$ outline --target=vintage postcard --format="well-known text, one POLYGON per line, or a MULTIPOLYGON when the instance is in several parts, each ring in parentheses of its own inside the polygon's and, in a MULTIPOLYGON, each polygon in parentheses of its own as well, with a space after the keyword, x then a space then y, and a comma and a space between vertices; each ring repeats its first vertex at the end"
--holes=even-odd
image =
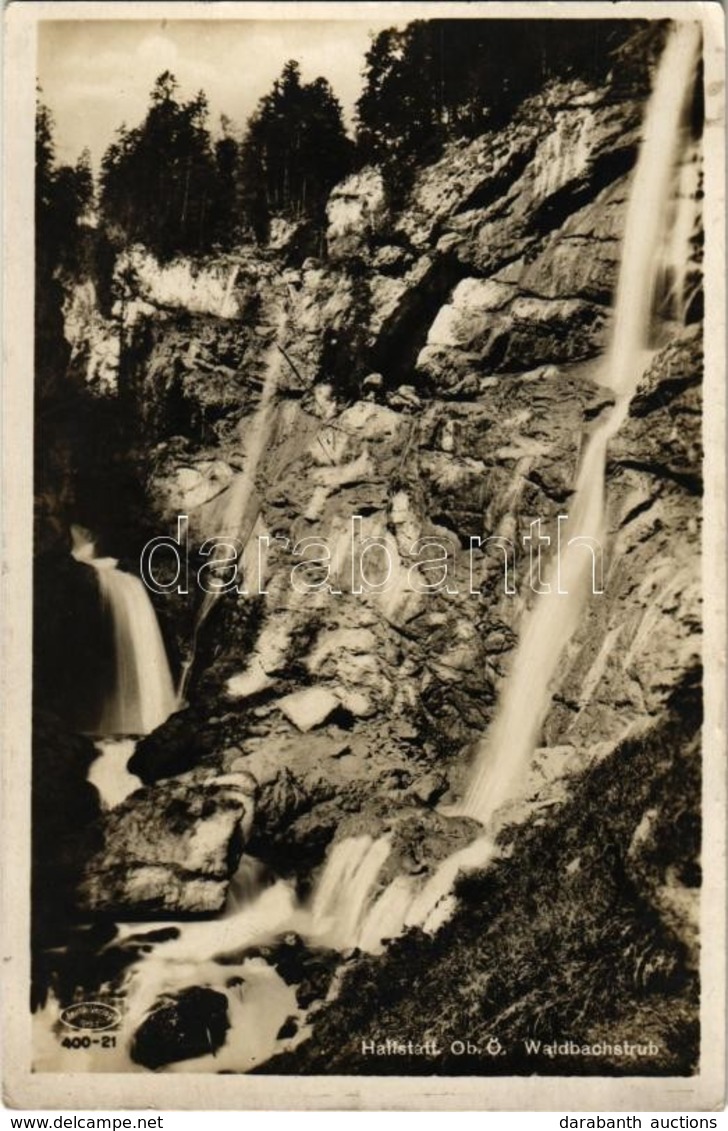
POLYGON ((725 710, 724 19, 714 3, 19 3, 5 6, 5 55, 4 1002, 6 1103, 24 1108, 376 1108, 718 1111, 723 1105, 725 1030, 725 710))

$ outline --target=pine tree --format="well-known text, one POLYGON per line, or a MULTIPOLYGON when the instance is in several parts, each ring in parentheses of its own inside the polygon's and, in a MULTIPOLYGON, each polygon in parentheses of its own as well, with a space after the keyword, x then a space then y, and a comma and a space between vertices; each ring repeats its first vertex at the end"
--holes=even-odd
POLYGON ((53 137, 54 123, 49 109, 41 102, 39 90, 36 112, 36 165, 35 178, 36 265, 39 272, 45 276, 51 275, 59 267, 74 267, 78 251, 78 221, 93 201, 94 185, 89 152, 84 151, 75 166, 56 164, 55 146, 53 137))
POLYGON ((436 157, 444 141, 454 137, 469 136, 504 125, 524 99, 553 78, 572 79, 581 77, 594 84, 603 81, 612 65, 615 51, 635 30, 636 21, 465 19, 437 19, 411 22, 404 30, 388 29, 376 35, 365 57, 364 89, 357 103, 357 144, 360 160, 381 162, 395 170, 399 181, 415 163, 436 157))
POLYGON ((75 166, 75 178, 76 186, 75 190, 79 208, 82 213, 93 207, 95 195, 95 189, 90 150, 86 147, 82 152, 75 166))
POLYGON ((335 183, 343 177, 350 167, 352 146, 344 130, 341 107, 326 79, 320 77, 308 84, 302 84, 298 62, 288 61, 269 94, 263 97, 249 121, 241 149, 239 169, 240 197, 249 223, 260 239, 264 238, 271 215, 278 214, 290 219, 311 218, 321 222, 329 192, 335 183))
POLYGON ((151 93, 151 103, 144 122, 132 131, 122 126, 103 158, 101 180, 101 209, 107 229, 123 242, 139 240, 163 259, 178 253, 193 253, 209 250, 218 239, 231 233, 234 216, 225 213, 234 206, 219 162, 220 154, 215 152, 207 126, 208 106, 204 91, 188 102, 179 101, 177 79, 168 70, 159 76, 151 93))
POLYGON ((238 232, 237 172, 239 160, 239 145, 233 133, 232 123, 224 113, 220 120, 221 137, 216 141, 214 148, 214 156, 216 171, 215 183, 216 195, 212 211, 215 241, 224 244, 231 242, 238 232))

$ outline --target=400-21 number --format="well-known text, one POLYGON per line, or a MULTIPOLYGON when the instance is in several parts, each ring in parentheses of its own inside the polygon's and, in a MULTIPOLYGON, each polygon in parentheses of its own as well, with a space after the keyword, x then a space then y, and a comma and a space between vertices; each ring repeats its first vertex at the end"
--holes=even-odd
POLYGON ((72 1037, 68 1036, 64 1037, 61 1043, 64 1048, 76 1050, 87 1049, 94 1045, 104 1048, 112 1048, 116 1046, 116 1036, 107 1034, 93 1039, 87 1035, 82 1037, 76 1036, 72 1037))

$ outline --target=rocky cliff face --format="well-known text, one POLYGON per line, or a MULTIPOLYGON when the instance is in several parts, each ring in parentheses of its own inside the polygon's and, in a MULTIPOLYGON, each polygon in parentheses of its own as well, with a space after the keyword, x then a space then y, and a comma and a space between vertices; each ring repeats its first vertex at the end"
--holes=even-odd
MULTIPOLYGON (((367 167, 333 191, 329 207, 328 255, 302 260, 294 238, 262 253, 245 248, 218 261, 161 267, 137 249, 116 265, 126 354, 114 380, 135 414, 146 447, 146 492, 162 533, 174 533, 177 514, 189 515, 192 569, 203 539, 219 535, 267 366, 276 355, 279 386, 254 489, 246 503, 245 593, 221 596, 199 632, 185 709, 140 743, 130 766, 146 785, 97 825, 100 848, 86 867, 84 906, 199 914, 218 908, 243 845, 280 872, 309 877, 331 843, 353 832, 398 834, 397 867, 424 875, 476 831, 463 817, 446 820, 433 807, 461 796, 473 742, 486 730, 534 594, 524 540, 535 520, 555 540, 558 516, 568 512, 584 442, 613 402, 600 378, 642 106, 637 93, 555 84, 527 102, 505 130, 449 146, 437 163, 420 171, 404 204, 394 207, 380 171, 367 167), (240 823, 244 800, 212 801, 198 883, 178 883, 190 845, 167 821, 180 804, 199 835, 189 791, 220 791, 242 772, 259 786, 254 819, 240 823), (153 860, 139 847, 141 826, 165 859, 153 860), (516 546, 515 572, 504 575, 504 539, 516 546)), ((418 936, 352 974, 340 999, 288 1065, 311 1071, 370 1071, 357 1051, 361 1034, 412 1029, 404 987, 410 946, 433 980, 416 1002, 427 1036, 455 983, 463 1000, 478 1001, 477 1040, 493 1028, 516 1038, 536 1009, 546 1038, 567 995, 574 1008, 573 1033, 598 1037, 594 1016, 609 1017, 609 978, 628 988, 620 1019, 634 1035, 654 1015, 655 994, 670 1007, 653 1029, 665 1051, 654 1071, 689 1072, 694 1050, 684 1032, 695 987, 695 896, 699 874, 697 705, 700 665, 701 328, 695 303, 685 325, 666 322, 626 421, 609 446, 604 594, 595 594, 561 664, 553 701, 522 797, 508 812, 501 863, 463 890, 457 918, 433 940, 418 936), (563 983, 536 990, 537 950, 563 969, 563 983), (586 926, 557 918, 596 892, 586 926), (657 850, 675 821, 681 831, 669 858, 657 850), (578 981, 591 955, 601 954, 599 973, 578 981), (487 900, 491 931, 475 946, 487 900)), ((103 393, 114 385, 112 332, 78 293, 68 306, 67 330, 90 341, 87 376, 103 393)), ((181 649, 200 593, 163 599, 181 649)))

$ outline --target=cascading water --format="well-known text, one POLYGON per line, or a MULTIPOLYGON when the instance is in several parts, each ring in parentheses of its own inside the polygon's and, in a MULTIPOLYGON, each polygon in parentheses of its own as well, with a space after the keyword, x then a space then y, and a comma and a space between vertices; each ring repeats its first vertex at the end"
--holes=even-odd
POLYGON ((220 317, 227 317, 231 302, 232 294, 240 269, 240 265, 234 265, 231 269, 221 305, 220 310, 220 317))
MULTIPOLYGON (((244 468, 235 478, 226 493, 215 535, 217 542, 211 561, 213 567, 217 561, 222 565, 228 551, 223 540, 227 537, 239 549, 244 548, 252 535, 259 509, 256 488, 256 478, 262 458, 270 440, 274 419, 275 397, 280 378, 282 356, 277 343, 282 337, 286 316, 284 311, 277 322, 275 334, 266 356, 264 380, 260 398, 252 421, 245 420, 241 425, 241 440, 244 446, 244 468)), ((183 700, 188 679, 195 656, 199 631, 216 603, 221 590, 213 592, 206 589, 195 620, 189 655, 182 668, 177 695, 178 703, 183 700)))
POLYGON ((175 709, 176 699, 164 644, 154 610, 143 583, 133 575, 117 569, 117 559, 96 557, 94 544, 82 529, 74 526, 72 533, 74 544, 72 556, 96 570, 102 602, 109 615, 113 633, 114 659, 114 683, 102 706, 94 732, 102 736, 147 734, 162 723, 175 709))
MULTIPOLYGON (((295 992, 263 958, 250 953, 255 948, 269 946, 288 936, 303 939, 310 948, 381 953, 387 941, 412 925, 434 932, 450 909, 445 899, 460 867, 483 865, 492 853, 482 838, 445 861, 428 880, 399 875, 377 894, 381 873, 392 851, 389 837, 357 836, 338 841, 330 850, 310 899, 302 904, 296 897, 292 883, 276 879, 266 884, 262 864, 247 856, 233 881, 226 911, 219 919, 175 923, 173 938, 158 939, 159 931, 169 931, 170 922, 121 924, 111 945, 117 948, 144 946, 149 952, 132 966, 124 992, 125 1006, 113 1053, 84 1052, 84 1071, 141 1071, 130 1055, 135 1033, 162 994, 177 994, 193 985, 208 987, 227 997, 230 1032, 222 1050, 169 1066, 172 1071, 248 1071, 282 1049, 292 1047, 307 1035, 303 1026, 292 1039, 278 1036, 286 1017, 306 1018, 296 1001, 295 992)), ((42 1036, 57 1022, 58 1004, 52 1000, 38 1020, 38 1070, 58 1070, 58 1048, 45 1047, 42 1036)), ((81 1060, 76 1052, 73 1064, 77 1071, 81 1060)))
POLYGON ((674 203, 674 214, 670 227, 671 235, 662 255, 665 275, 665 296, 663 303, 666 315, 682 323, 686 322, 693 299, 703 283, 692 278, 690 272, 692 244, 700 208, 699 198, 701 177, 700 144, 696 142, 686 149, 679 171, 678 190, 674 203))
POLYGON ((341 950, 358 945, 373 887, 390 852, 389 840, 384 837, 374 840, 367 836, 346 838, 333 846, 315 893, 312 910, 310 932, 317 941, 341 950))
POLYGON ((681 24, 671 31, 661 58, 644 122, 643 137, 629 199, 614 313, 611 346, 605 362, 605 381, 616 394, 617 403, 606 421, 593 433, 584 453, 568 522, 562 532, 562 551, 547 580, 551 589, 539 594, 526 620, 494 722, 478 746, 473 776, 464 800, 463 812, 487 824, 501 805, 518 793, 526 777, 528 766, 550 704, 555 674, 562 654, 579 623, 590 589, 598 592, 592 571, 594 559, 586 539, 603 544, 606 455, 608 442, 623 422, 649 355, 649 336, 656 286, 671 240, 670 212, 673 207, 676 165, 687 144, 685 121, 693 91, 700 43, 699 25, 681 24))

